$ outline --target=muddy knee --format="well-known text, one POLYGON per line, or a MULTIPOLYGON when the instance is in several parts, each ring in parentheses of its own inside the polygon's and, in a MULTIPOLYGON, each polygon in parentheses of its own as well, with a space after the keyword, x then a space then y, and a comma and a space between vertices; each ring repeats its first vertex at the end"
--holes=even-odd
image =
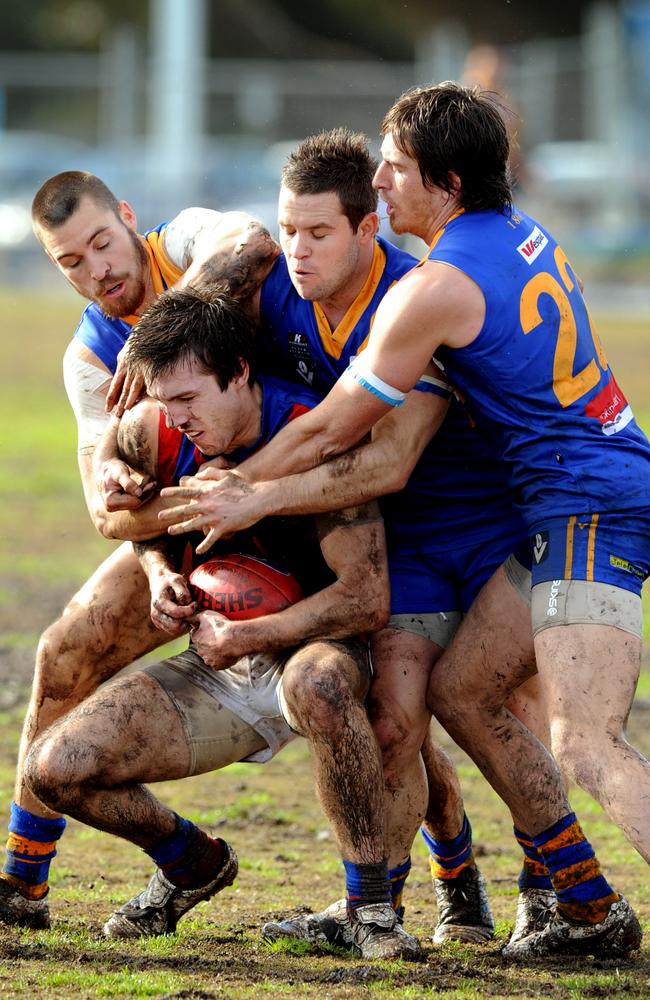
POLYGON ((398 773, 409 766, 418 756, 429 725, 429 714, 425 713, 417 720, 398 704, 374 699, 371 694, 368 704, 368 714, 382 754, 382 760, 385 774, 398 773))
POLYGON ((562 719, 555 719, 551 725, 551 752, 564 775, 581 787, 589 791, 595 790, 599 783, 599 774, 608 767, 606 748, 601 745, 596 733, 591 729, 587 738, 583 729, 573 721, 562 719))
POLYGON ((105 680, 132 659, 128 649, 120 657, 120 624, 118 618, 107 613, 99 623, 96 616, 101 612, 101 606, 92 611, 77 605, 69 607, 59 619, 47 628, 40 639, 37 653, 34 686, 39 697, 54 702, 66 702, 73 696, 73 703, 66 706, 66 710, 91 693, 105 680))
POLYGON ((317 662, 303 663, 300 671, 292 672, 285 676, 283 685, 284 695, 292 715, 299 722, 301 731, 305 734, 322 733, 332 737, 345 729, 349 707, 358 704, 358 700, 344 672, 337 664, 336 658, 332 657, 326 662, 317 662))
POLYGON ((81 768, 77 769, 71 766, 75 749, 58 736, 46 734, 35 742, 27 756, 24 769, 25 780, 30 789, 38 799, 50 808, 60 812, 65 812, 67 807, 75 798, 81 779, 81 768))

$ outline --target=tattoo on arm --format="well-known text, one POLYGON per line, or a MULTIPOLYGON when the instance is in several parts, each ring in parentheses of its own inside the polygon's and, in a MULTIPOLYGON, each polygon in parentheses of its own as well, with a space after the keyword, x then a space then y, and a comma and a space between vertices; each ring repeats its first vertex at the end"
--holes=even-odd
POLYGON ((194 284, 198 287, 207 286, 213 290, 221 290, 240 300, 248 299, 256 292, 278 254, 279 247, 266 228, 258 223, 252 223, 248 226, 245 236, 235 249, 234 254, 231 249, 218 251, 202 264, 194 284))

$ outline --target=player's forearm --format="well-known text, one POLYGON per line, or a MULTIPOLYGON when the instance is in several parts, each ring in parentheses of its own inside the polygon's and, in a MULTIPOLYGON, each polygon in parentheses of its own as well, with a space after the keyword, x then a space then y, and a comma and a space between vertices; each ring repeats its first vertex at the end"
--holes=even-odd
MULTIPOLYGON (((367 501, 403 489, 425 447, 442 422, 447 409, 447 400, 419 391, 410 392, 403 410, 388 412, 373 428, 372 440, 303 473, 251 484, 249 496, 245 498, 258 520, 261 516, 328 512, 358 505, 367 501)), ((246 473, 245 464, 236 471, 246 473)))
POLYGON ((158 516, 159 512, 172 506, 172 502, 159 496, 155 496, 141 507, 136 509, 111 512, 107 512, 101 499, 97 498, 93 507, 90 511, 92 519, 97 531, 106 538, 133 542, 149 540, 160 536, 161 524, 158 516))
POLYGON ((280 247, 263 224, 248 218, 243 227, 235 226, 231 232, 226 232, 223 227, 216 231, 209 250, 204 245, 202 255, 194 260, 179 283, 185 285, 205 286, 226 292, 239 300, 249 299, 257 290, 270 271, 280 251, 280 247))
POLYGON ((385 626, 389 612, 388 588, 351 587, 340 580, 318 593, 281 612, 253 620, 233 623, 236 627, 236 653, 240 656, 262 650, 272 652, 278 652, 311 640, 345 638, 363 632, 375 631, 385 626))
POLYGON ((133 544, 134 551, 147 578, 151 582, 153 575, 165 573, 174 570, 174 547, 171 539, 167 536, 161 536, 147 541, 138 541, 133 544))
POLYGON ((412 462, 403 461, 404 456, 394 456, 394 461, 383 446, 376 447, 370 442, 306 472, 269 481, 253 484, 257 519, 271 515, 293 515, 330 512, 346 507, 355 506, 403 488, 412 468, 412 462))

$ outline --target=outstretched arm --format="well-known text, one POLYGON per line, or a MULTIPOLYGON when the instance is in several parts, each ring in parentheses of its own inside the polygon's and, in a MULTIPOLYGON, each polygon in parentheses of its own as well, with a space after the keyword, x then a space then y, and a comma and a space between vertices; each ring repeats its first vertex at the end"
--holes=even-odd
POLYGON ((406 274, 384 297, 377 311, 367 347, 360 356, 361 369, 356 378, 348 372, 343 375, 320 405, 287 425, 268 445, 242 464, 241 473, 250 481, 261 481, 314 467, 357 444, 392 406, 386 399, 410 391, 427 367, 436 349, 442 344, 453 348, 467 346, 476 336, 484 323, 485 303, 479 287, 460 271, 444 263, 430 261, 406 274))
POLYGON ((211 530, 197 551, 205 551, 220 537, 248 527, 267 515, 313 513, 338 510, 403 488, 424 448, 437 429, 446 411, 448 393, 442 385, 438 369, 431 365, 421 389, 409 394, 403 407, 389 412, 374 426, 370 442, 305 473, 257 483, 249 483, 235 470, 225 475, 207 471, 185 480, 180 488, 163 491, 167 498, 190 501, 160 513, 160 522, 170 525, 170 533, 175 534, 194 529, 211 530))

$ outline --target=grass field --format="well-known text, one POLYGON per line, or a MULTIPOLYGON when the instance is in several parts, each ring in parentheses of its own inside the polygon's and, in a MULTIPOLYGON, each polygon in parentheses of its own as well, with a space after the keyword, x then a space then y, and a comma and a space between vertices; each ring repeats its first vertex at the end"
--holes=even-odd
MULTIPOLYGON (((314 797, 306 748, 298 741, 268 766, 236 765, 223 772, 159 786, 161 797, 183 814, 230 839, 241 857, 237 886, 198 908, 171 938, 132 944, 107 943, 100 933, 107 914, 145 884, 150 870, 148 859, 133 847, 71 822, 51 873, 53 928, 47 932, 25 932, 0 926, 0 994, 4 997, 126 997, 249 998, 267 995, 297 998, 389 997, 412 998, 536 997, 569 998, 615 996, 650 997, 650 944, 634 960, 621 964, 569 959, 523 969, 508 967, 497 954, 513 922, 519 857, 511 837, 508 813, 465 756, 440 734, 459 766, 469 814, 497 922, 497 941, 488 947, 448 946, 436 950, 427 942, 436 921, 424 850, 417 844, 407 894, 407 924, 426 944, 425 963, 365 963, 342 953, 273 948, 260 942, 258 929, 265 920, 304 904, 319 908, 341 893, 340 866, 332 839, 314 797)), ((81 497, 75 462, 74 427, 61 384, 60 360, 82 304, 72 296, 39 300, 0 292, 0 323, 5 332, 0 380, 0 489, 2 541, 0 567, 0 823, 8 813, 17 742, 37 636, 109 548, 92 530, 81 497)), ((650 931, 650 887, 647 867, 592 801, 578 790, 570 796, 609 874, 637 909, 646 929, 650 931)), ((642 423, 650 428, 647 383, 650 337, 647 323, 606 315, 595 318, 608 355, 642 423)), ((650 671, 644 670, 630 724, 632 739, 646 754, 650 754, 650 671)))

